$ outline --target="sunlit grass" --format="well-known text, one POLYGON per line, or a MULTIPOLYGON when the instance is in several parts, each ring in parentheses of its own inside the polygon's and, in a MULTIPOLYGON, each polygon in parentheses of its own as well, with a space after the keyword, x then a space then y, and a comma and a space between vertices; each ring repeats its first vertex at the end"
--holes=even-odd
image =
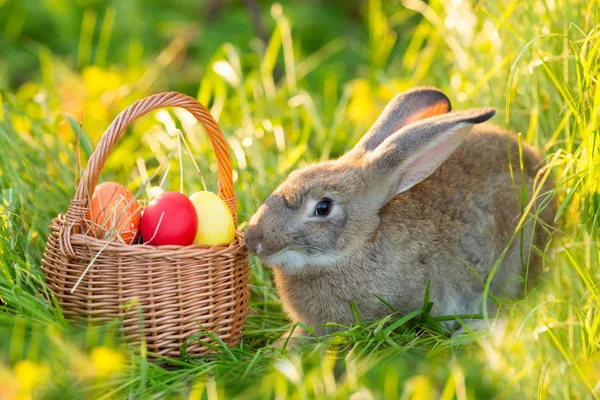
MULTIPOLYGON (((600 148, 600 14, 597 2, 558 0, 491 2, 405 0, 396 6, 373 0, 362 10, 365 34, 362 43, 340 36, 309 55, 302 52, 301 38, 294 35, 294 17, 278 4, 270 9, 271 40, 262 46, 221 44, 193 85, 197 97, 218 120, 230 146, 242 229, 263 198, 291 171, 307 162, 335 157, 354 144, 392 96, 415 85, 435 85, 448 93, 456 109, 483 106, 497 107, 495 123, 520 133, 522 139, 542 150, 552 170, 558 204, 552 247, 538 250, 544 260, 543 282, 530 291, 525 299, 502 305, 503 317, 491 334, 479 333, 451 338, 439 326, 439 320, 419 311, 405 316, 392 315, 379 321, 358 321, 346 331, 319 339, 293 354, 269 346, 289 328, 272 285, 269 270, 252 259, 251 308, 241 345, 202 360, 185 357, 171 361, 177 368, 149 362, 144 349, 128 348, 117 336, 118 323, 99 327, 72 326, 64 320, 58 308, 48 300, 39 266, 50 219, 66 209, 75 187, 75 138, 82 120, 82 157, 87 158, 112 117, 134 100, 159 89, 164 68, 180 55, 190 40, 182 33, 147 65, 134 56, 113 66, 107 49, 119 22, 118 9, 108 8, 101 20, 93 10, 85 13, 77 38, 78 50, 73 67, 46 49, 40 50, 40 80, 0 91, 0 381, 11 383, 0 387, 0 396, 97 397, 284 398, 502 398, 600 398, 600 314, 599 310, 600 148), (338 72, 337 55, 350 51, 359 55, 351 79, 338 72)), ((132 190, 161 185, 167 164, 171 166, 163 187, 196 191, 203 186, 189 157, 177 162, 178 130, 184 133, 209 189, 216 190, 216 161, 203 131, 184 111, 174 110, 147 115, 125 134, 109 158, 103 178, 127 183, 132 190)), ((6 31, 17 38, 17 20, 6 31)))

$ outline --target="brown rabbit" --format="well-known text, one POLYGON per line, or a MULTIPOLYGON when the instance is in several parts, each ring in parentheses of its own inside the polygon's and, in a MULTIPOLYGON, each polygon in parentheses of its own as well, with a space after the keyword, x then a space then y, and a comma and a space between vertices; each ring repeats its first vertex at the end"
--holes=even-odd
MULTIPOLYGON (((519 151, 516 138, 490 125, 479 125, 495 115, 494 109, 484 108, 452 113, 449 99, 437 89, 419 88, 400 94, 390 102, 372 128, 352 150, 339 159, 310 165, 292 173, 265 201, 252 218, 246 231, 247 247, 265 263, 273 266, 276 285, 285 309, 294 322, 304 322, 320 335, 332 330, 321 325, 326 323, 351 324, 354 320, 351 303, 355 305, 363 319, 378 319, 391 312, 379 297, 403 314, 421 309, 428 281, 434 316, 480 313, 484 286, 497 260, 507 251, 492 280, 491 290, 494 295, 518 296, 522 290, 522 258, 518 239, 509 243, 521 216, 519 151), (515 174, 514 183, 510 176, 508 151, 509 145, 515 174)), ((545 248, 547 236, 539 221, 534 225, 532 216, 524 228, 524 262, 533 272, 540 262, 529 247, 545 248)), ((535 177, 543 161, 533 147, 523 145, 524 184, 531 195, 535 177)), ((555 210, 552 203, 542 209, 539 200, 531 211, 547 224, 552 222, 555 210)))

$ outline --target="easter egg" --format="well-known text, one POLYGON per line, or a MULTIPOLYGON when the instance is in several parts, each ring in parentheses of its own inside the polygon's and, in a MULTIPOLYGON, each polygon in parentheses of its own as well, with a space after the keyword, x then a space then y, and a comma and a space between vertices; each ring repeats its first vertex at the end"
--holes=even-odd
POLYGON ((139 231, 141 212, 139 204, 132 193, 121 184, 114 182, 104 182, 96 186, 95 190, 90 200, 90 207, 87 214, 89 222, 89 233, 93 236, 101 239, 114 240, 128 244, 132 244, 135 240, 139 231))
POLYGON ((184 246, 191 245, 195 240, 198 224, 198 217, 194 206, 190 200, 184 195, 178 192, 163 192, 150 201, 143 212, 140 228, 143 242, 147 244, 158 246, 163 245, 177 245, 184 246))
POLYGON ((193 244, 214 245, 231 243, 235 237, 235 226, 231 212, 224 201, 217 195, 208 191, 199 191, 189 197, 194 206, 198 217, 198 227, 195 239, 193 244))

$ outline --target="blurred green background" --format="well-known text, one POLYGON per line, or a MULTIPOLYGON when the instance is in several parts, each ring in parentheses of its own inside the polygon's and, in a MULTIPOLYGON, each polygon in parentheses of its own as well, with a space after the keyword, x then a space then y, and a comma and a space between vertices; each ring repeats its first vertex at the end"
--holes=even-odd
MULTIPOLYGON (((72 1, 32 1, 19 2, 3 1, 0 21, 3 31, 0 47, 3 56, 0 72, 14 88, 39 76, 39 51, 45 49, 62 58, 67 65, 78 70, 88 65, 109 66, 128 69, 146 67, 173 41, 179 39, 181 43, 173 51, 170 58, 164 61, 166 70, 155 85, 188 93, 196 92, 199 78, 216 51, 225 43, 231 43, 245 50, 263 51, 276 23, 270 16, 271 3, 264 1, 202 1, 180 0, 171 2, 153 1, 72 1)), ((340 50, 328 65, 340 70, 347 81, 360 64, 363 54, 360 44, 369 38, 362 19, 368 5, 363 1, 318 1, 296 2, 281 2, 287 13, 295 16, 294 30, 300 39, 295 45, 299 55, 312 53, 333 39, 344 37, 346 48, 340 50)), ((260 62, 259 56, 247 55, 245 67, 257 67, 260 62)))
MULTIPOLYGON (((353 398, 561 398, 590 399, 600 397, 599 241, 600 118, 600 13, 598 1, 573 0, 445 1, 440 0, 286 1, 102 1, 0 0, 0 382, 0 398, 353 398), (419 85, 437 86, 448 94, 455 110, 490 105, 498 111, 493 123, 511 129, 543 152, 556 182, 557 232, 549 249, 536 249, 544 258, 543 282, 521 299, 503 299, 502 308, 505 323, 492 334, 481 332, 452 339, 426 311, 409 319, 394 314, 379 321, 357 321, 346 331, 319 340, 293 353, 269 346, 290 327, 272 285, 270 271, 252 258, 250 312, 240 347, 216 349, 217 354, 204 361, 183 356, 171 361, 176 367, 149 362, 144 350, 120 341, 116 322, 105 326, 70 325, 48 297, 39 266, 51 218, 67 208, 76 184, 76 136, 81 127, 81 150, 84 164, 111 120, 133 101, 155 92, 175 90, 197 97, 217 119, 231 149, 241 230, 262 200, 293 170, 311 161, 331 158, 349 149, 369 127, 388 101, 400 92, 419 85)), ((210 189, 216 190, 216 163, 202 129, 183 111, 155 112, 139 120, 118 143, 105 167, 102 179, 123 182, 144 201, 150 199, 169 167, 163 187, 191 193, 202 188, 190 156, 178 159, 178 129, 183 131, 210 189)))

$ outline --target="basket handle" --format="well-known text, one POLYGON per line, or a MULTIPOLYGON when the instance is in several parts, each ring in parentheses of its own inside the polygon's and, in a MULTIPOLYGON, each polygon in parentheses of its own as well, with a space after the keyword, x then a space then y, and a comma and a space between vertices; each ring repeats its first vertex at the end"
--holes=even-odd
POLYGON ((120 113, 113 121, 102 136, 98 145, 90 158, 65 217, 65 229, 61 233, 61 248, 69 254, 74 255, 70 242, 70 236, 73 226, 79 226, 84 224, 86 212, 89 206, 88 201, 94 191, 103 167, 110 153, 125 130, 135 119, 142 116, 155 109, 165 107, 180 107, 190 112, 205 128, 217 158, 218 170, 219 196, 224 200, 232 214, 234 221, 237 221, 236 206, 236 200, 233 185, 232 171, 228 147, 224 137, 218 125, 206 108, 194 98, 177 92, 165 92, 152 95, 135 102, 120 113))

